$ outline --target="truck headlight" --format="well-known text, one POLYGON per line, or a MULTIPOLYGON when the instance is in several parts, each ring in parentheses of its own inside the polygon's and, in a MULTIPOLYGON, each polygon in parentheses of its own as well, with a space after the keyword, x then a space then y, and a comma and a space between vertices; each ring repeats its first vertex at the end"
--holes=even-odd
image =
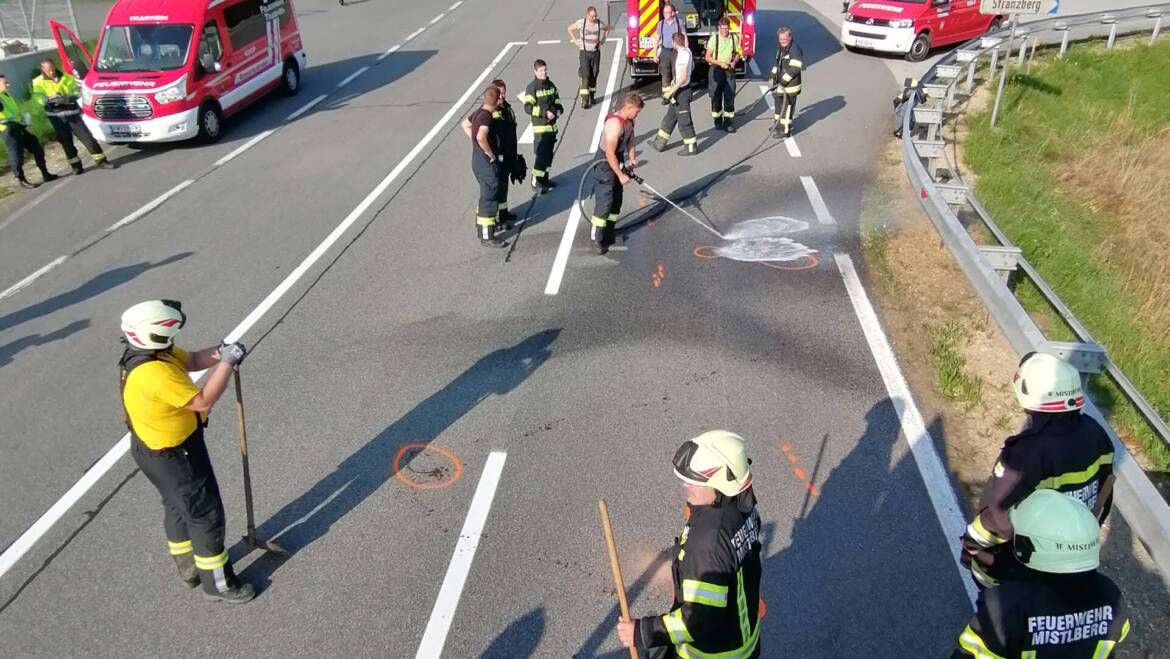
POLYGON ((153 95, 156 102, 161 105, 175 102, 184 98, 186 86, 185 83, 185 75, 173 84, 153 95))
POLYGON ((92 104, 93 98, 93 94, 91 90, 87 87, 82 84, 81 91, 81 100, 82 104, 87 106, 92 104))
POLYGON ((898 20, 894 20, 890 22, 890 26, 894 28, 909 28, 913 26, 913 19, 902 19, 898 20))
POLYGON ((853 22, 854 18, 852 14, 848 12, 846 12, 845 17, 845 21, 848 22, 853 22))

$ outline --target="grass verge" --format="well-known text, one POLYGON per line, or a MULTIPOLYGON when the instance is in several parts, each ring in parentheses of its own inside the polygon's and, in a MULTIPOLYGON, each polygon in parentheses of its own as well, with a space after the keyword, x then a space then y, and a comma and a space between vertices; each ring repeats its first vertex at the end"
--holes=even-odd
MULTIPOLYGON (((1153 45, 1137 44, 1110 52, 1097 43, 1073 48, 1064 60, 1050 58, 1040 61, 1031 74, 1010 76, 996 129, 990 126, 988 111, 973 115, 966 150, 967 165, 978 175, 977 194, 1001 226, 1149 400, 1164 416, 1170 405, 1170 266, 1162 253, 1170 244, 1170 229, 1165 220, 1170 205, 1170 65, 1170 41, 1163 40, 1153 45)), ((1148 469, 1164 471, 1170 468, 1170 452, 1108 381, 1098 378, 1092 392, 1129 442, 1139 448, 1148 469)), ((1019 297, 1055 340, 1071 338, 1037 293, 1024 289, 1019 297)))

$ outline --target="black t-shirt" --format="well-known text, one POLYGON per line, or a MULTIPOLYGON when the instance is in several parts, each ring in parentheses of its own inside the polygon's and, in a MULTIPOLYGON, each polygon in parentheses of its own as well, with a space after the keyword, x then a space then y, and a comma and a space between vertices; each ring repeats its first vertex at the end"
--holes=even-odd
POLYGON ((492 130, 492 113, 480 107, 470 116, 472 136, 471 138, 472 146, 472 162, 487 160, 487 157, 480 145, 478 141, 478 135, 481 127, 486 127, 489 131, 488 142, 494 153, 499 152, 498 139, 492 130))

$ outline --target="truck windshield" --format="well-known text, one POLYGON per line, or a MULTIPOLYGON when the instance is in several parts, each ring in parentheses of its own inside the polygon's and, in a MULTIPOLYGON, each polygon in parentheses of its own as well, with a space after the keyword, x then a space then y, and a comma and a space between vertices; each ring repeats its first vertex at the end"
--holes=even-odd
POLYGON ((107 26, 97 58, 95 67, 98 72, 114 73, 176 70, 185 64, 192 39, 193 25, 162 24, 157 25, 107 26))

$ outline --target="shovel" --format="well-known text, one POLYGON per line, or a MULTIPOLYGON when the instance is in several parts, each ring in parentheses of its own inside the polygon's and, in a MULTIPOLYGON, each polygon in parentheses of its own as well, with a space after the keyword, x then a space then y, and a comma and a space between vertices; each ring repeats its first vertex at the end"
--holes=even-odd
POLYGON ((240 450, 242 460, 246 510, 247 532, 243 539, 249 547, 280 555, 289 554, 276 543, 258 538, 255 531, 254 510, 248 452, 242 388, 238 365, 234 370, 234 381, 237 416, 240 439, 240 450))

